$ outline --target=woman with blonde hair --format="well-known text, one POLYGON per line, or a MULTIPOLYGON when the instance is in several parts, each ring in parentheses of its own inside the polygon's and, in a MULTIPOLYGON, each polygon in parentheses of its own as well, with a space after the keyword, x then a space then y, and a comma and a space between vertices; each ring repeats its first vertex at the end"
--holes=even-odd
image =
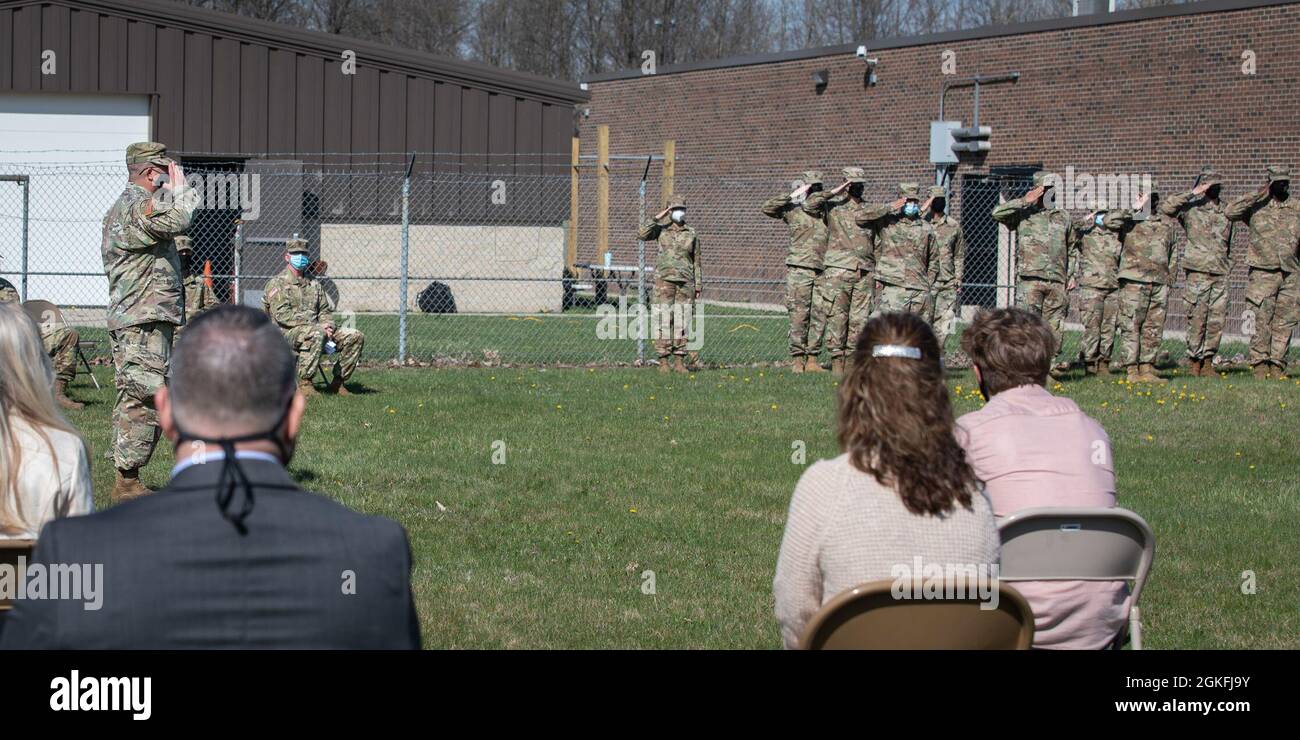
POLYGON ((851 368, 840 386, 838 421, 841 456, 812 464, 800 479, 792 499, 774 581, 776 612, 786 647, 796 647, 809 620, 822 605, 844 591, 869 581, 896 578, 896 568, 912 569, 918 558, 926 565, 992 565, 999 560, 1000 544, 992 509, 954 434, 955 426, 936 337, 926 321, 911 313, 888 313, 869 320, 859 337, 851 368))
POLYGON ((92 490, 87 452, 82 439, 57 409, 54 393, 54 376, 50 360, 43 347, 37 327, 18 304, 0 304, 0 539, 35 539, 44 523, 56 518, 89 513, 93 510, 92 490))

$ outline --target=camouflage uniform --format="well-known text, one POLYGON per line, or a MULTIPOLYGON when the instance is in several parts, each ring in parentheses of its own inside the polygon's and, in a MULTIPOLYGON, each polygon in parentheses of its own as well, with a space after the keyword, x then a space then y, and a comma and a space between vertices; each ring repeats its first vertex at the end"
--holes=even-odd
MULTIPOLYGON (((332 327, 337 359, 333 370, 334 382, 338 385, 350 378, 358 364, 364 343, 364 335, 356 329, 335 326, 332 319, 334 307, 320 282, 305 270, 300 276, 287 266, 285 270, 267 282, 263 297, 263 309, 281 329, 296 355, 299 384, 310 384, 319 370, 327 341, 325 329, 332 327)), ((289 253, 306 253, 306 241, 291 238, 287 244, 289 253)))
MULTIPOLYGON (((855 309, 869 312, 870 292, 865 297, 855 293, 864 286, 870 291, 874 262, 872 232, 857 225, 856 218, 862 207, 861 201, 853 199, 847 192, 827 199, 828 246, 824 256, 824 271, 816 299, 821 306, 814 314, 825 317, 824 342, 833 360, 851 353, 857 337, 854 327, 859 332, 862 324, 851 321, 855 309)), ((866 183, 863 168, 849 167, 842 171, 848 183, 866 183)))
MULTIPOLYGON (((217 305, 213 290, 208 285, 205 277, 194 273, 191 264, 188 270, 183 270, 184 274, 182 280, 183 290, 185 297, 185 304, 186 324, 190 323, 201 314, 217 305)), ((178 252, 183 257, 192 251, 190 236, 178 236, 175 240, 178 252)), ((178 340, 185 326, 177 327, 175 335, 178 340)))
MULTIPOLYGON (((687 336, 695 298, 702 288, 701 254, 698 236, 692 227, 684 223, 678 224, 666 216, 660 221, 647 220, 640 228, 638 240, 658 242, 658 254, 655 265, 654 303, 657 316, 655 347, 660 359, 673 355, 683 356, 687 355, 687 336)), ((684 199, 676 196, 669 199, 668 209, 685 208, 684 199)))
MULTIPOLYGON (((1145 380, 1154 380, 1154 366, 1163 337, 1169 288, 1178 267, 1176 252, 1178 222, 1160 212, 1159 203, 1155 211, 1144 220, 1132 221, 1132 214, 1125 212, 1125 219, 1131 221, 1125 229, 1118 276, 1120 288, 1120 361, 1133 375, 1135 370, 1149 375, 1145 380)), ((1157 196, 1153 184, 1152 197, 1157 196)))
MULTIPOLYGON (((1300 240, 1300 206, 1294 194, 1284 202, 1276 200, 1265 190, 1245 195, 1228 205, 1224 213, 1230 220, 1246 222, 1249 226, 1249 241, 1247 259, 1249 278, 1246 297, 1254 313, 1254 329, 1250 341, 1249 361, 1252 366, 1260 367, 1269 364, 1284 370, 1292 331, 1296 325, 1300 308, 1300 268, 1297 262, 1297 244, 1300 240)), ((1285 168, 1269 167, 1269 181, 1289 181, 1289 173, 1285 168)))
POLYGON ((1071 278, 1080 286, 1080 315, 1083 325, 1083 334, 1079 357, 1091 371, 1097 371, 1101 362, 1109 366, 1118 322, 1120 298, 1118 273, 1122 247, 1120 235, 1125 225, 1125 211, 1110 210, 1098 214, 1102 221, 1099 225, 1095 219, 1085 219, 1075 222, 1073 249, 1077 253, 1071 264, 1071 278))
MULTIPOLYGON (((1068 213, 1060 208, 1047 208, 1041 201, 1029 202, 1021 197, 997 205, 992 212, 992 218, 1017 233, 1018 266, 1016 298, 1019 307, 1040 315, 1047 321, 1056 339, 1056 352, 1063 344, 1063 325, 1069 307, 1066 286, 1069 246, 1073 241, 1074 225, 1068 213)), ((1046 183, 1046 172, 1034 173, 1032 184, 1036 187, 1046 183)))
MULTIPOLYGON (((1233 224, 1226 214, 1224 205, 1218 200, 1210 200, 1204 195, 1187 192, 1172 196, 1161 205, 1161 212, 1179 219, 1187 236, 1182 262, 1185 271, 1184 296, 1187 306, 1187 328, 1186 333, 1187 357, 1194 362, 1212 360, 1219 348, 1228 302, 1227 291, 1230 268, 1229 249, 1233 224)), ((1201 184, 1221 185, 1221 180, 1215 172, 1207 170, 1201 174, 1201 184)))
MULTIPOLYGON (((151 459, 159 432, 153 393, 163 384, 168 370, 174 330, 185 321, 179 262, 173 239, 188 228, 200 194, 191 187, 180 192, 159 190, 151 194, 138 184, 129 183, 103 220, 102 255, 110 292, 106 319, 115 371, 116 402, 113 414, 113 455, 116 468, 127 472, 144 466, 151 459)), ((160 143, 133 144, 127 151, 127 164, 153 163, 166 167, 166 149, 160 143)))
MULTIPOLYGON (((807 355, 815 356, 820 353, 820 335, 811 331, 813 320, 814 294, 823 269, 828 236, 824 207, 826 196, 823 191, 807 196, 802 203, 796 203, 787 195, 776 196, 763 203, 761 209, 766 216, 785 221, 790 230, 790 245, 785 264, 787 268, 786 306, 790 316, 789 346, 790 356, 797 358, 807 355)), ((809 171, 803 174, 805 183, 821 184, 821 173, 809 171)))
MULTIPOLYGON (((929 214, 929 224, 934 231, 938 255, 939 271, 928 319, 934 329, 942 352, 948 337, 955 329, 958 318, 958 292, 963 277, 964 243, 960 224, 946 213, 934 213, 929 214)), ((930 191, 930 197, 947 199, 946 192, 942 186, 933 186, 930 191)))
MULTIPOLYGON (((56 381, 56 397, 61 388, 71 383, 75 378, 77 371, 77 350, 80 339, 78 331, 64 324, 43 321, 38 323, 38 327, 44 350, 51 359, 56 381)), ((7 280, 0 278, 0 303, 20 303, 20 295, 17 289, 7 280)))
MULTIPOLYGON (((876 314, 888 312, 910 312, 925 317, 930 299, 930 293, 939 275, 939 263, 934 231, 918 211, 917 217, 910 217, 894 211, 887 206, 862 209, 857 217, 860 226, 876 228, 876 314)), ((900 196, 909 200, 919 200, 919 184, 904 183, 899 186, 900 196)))

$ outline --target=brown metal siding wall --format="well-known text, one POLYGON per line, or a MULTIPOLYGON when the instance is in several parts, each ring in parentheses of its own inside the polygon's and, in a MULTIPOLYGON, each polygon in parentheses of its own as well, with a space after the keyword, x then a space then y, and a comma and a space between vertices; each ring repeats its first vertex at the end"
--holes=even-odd
MULTIPOLYGON (((444 154, 419 162, 419 171, 487 175, 566 173, 573 109, 567 104, 477 88, 460 80, 446 82, 368 65, 362 55, 355 77, 341 74, 341 60, 328 51, 317 55, 129 18, 57 2, 0 8, 0 92, 155 93, 154 136, 180 152, 209 155, 282 155, 307 159, 324 154, 357 155, 323 158, 324 164, 405 168, 405 156, 373 157, 376 152, 436 151, 444 154), (41 75, 41 52, 48 48, 57 54, 57 75, 41 75)), ((388 194, 362 184, 349 197, 357 205, 386 202, 388 194)), ((459 195, 480 210, 485 202, 477 192, 459 195)))

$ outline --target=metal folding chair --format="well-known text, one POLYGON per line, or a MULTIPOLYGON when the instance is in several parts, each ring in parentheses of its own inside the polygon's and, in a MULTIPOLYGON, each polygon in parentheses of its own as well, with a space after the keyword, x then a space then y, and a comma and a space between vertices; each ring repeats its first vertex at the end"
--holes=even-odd
MULTIPOLYGON (((1130 581, 1132 585, 1127 631, 1133 649, 1142 650, 1142 634, 1138 602, 1154 559, 1154 535, 1148 523, 1136 513, 1122 508, 1042 507, 1018 511, 1006 517, 999 526, 1002 543, 1001 550, 1000 581, 1130 581)), ((1122 633, 1116 637, 1116 645, 1125 637, 1122 633)))

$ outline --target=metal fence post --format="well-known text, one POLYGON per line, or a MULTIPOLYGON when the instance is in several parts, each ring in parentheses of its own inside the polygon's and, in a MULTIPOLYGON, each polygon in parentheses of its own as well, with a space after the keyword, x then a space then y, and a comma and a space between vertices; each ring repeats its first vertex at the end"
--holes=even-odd
MULTIPOLYGON (((646 303, 645 280, 645 241, 638 238, 638 303, 643 321, 649 322, 646 303)), ((639 207, 638 230, 645 220, 645 208, 646 176, 644 173, 639 186, 639 207)), ((638 331, 637 348, 637 359, 639 363, 644 361, 645 337, 645 331, 638 331)), ((647 158, 646 173, 648 173, 650 162, 647 158)))
POLYGON ((399 317, 398 357, 399 363, 404 364, 407 356, 407 312, 409 281, 409 207, 411 176, 416 154, 412 153, 409 160, 402 188, 402 215, 401 238, 400 274, 399 283, 399 305, 398 309, 399 317))
POLYGON ((22 209, 22 235, 21 258, 21 300, 25 302, 28 298, 29 266, 28 262, 29 252, 29 200, 30 178, 22 175, 20 183, 23 190, 22 209))

